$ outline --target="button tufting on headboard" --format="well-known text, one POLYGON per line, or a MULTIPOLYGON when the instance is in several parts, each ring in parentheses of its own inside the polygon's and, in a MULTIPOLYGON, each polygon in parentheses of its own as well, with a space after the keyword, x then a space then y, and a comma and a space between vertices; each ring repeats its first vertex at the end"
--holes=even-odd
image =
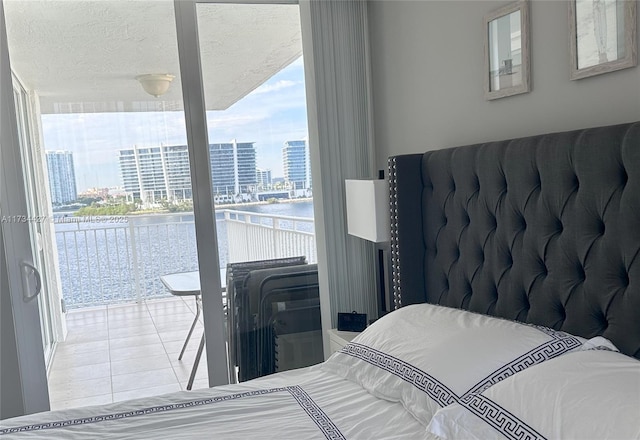
POLYGON ((602 335, 612 340, 624 353, 640 357, 640 289, 631 287, 640 284, 640 126, 640 122, 439 150, 390 158, 391 209, 392 225, 391 244, 394 302, 396 306, 427 301, 544 325, 585 337, 602 335))

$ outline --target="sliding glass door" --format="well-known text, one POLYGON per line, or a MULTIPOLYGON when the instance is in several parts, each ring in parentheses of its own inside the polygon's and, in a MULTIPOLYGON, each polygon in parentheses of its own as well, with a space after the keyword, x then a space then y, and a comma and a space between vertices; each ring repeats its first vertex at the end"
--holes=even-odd
POLYGON ((0 293, 2 330, 2 356, 0 360, 0 379, 2 386, 1 418, 49 410, 49 405, 39 302, 42 286, 42 280, 37 267, 38 258, 34 246, 32 225, 37 219, 31 217, 26 189, 29 185, 29 178, 25 179, 21 154, 13 84, 8 49, 4 11, 4 4, 0 1, 0 145, 0 206, 2 255, 0 259, 3 288, 0 293))
MULTIPOLYGON (((25 260, 31 265, 21 269, 27 286, 51 286, 59 295, 42 296, 42 313, 34 308, 43 327, 29 327, 39 337, 39 344, 26 343, 42 356, 63 339, 63 314, 94 307, 93 319, 68 322, 83 329, 82 350, 98 355, 100 350, 108 350, 110 389, 114 393, 113 344, 104 342, 117 334, 121 321, 139 320, 135 335, 120 338, 138 358, 158 357, 141 345, 150 331, 157 332, 169 365, 185 384, 196 351, 194 345, 187 363, 178 369, 172 356, 185 337, 177 322, 155 316, 149 301, 171 295, 159 278, 170 273, 197 272, 202 294, 203 322, 196 325, 206 335, 207 384, 200 375, 195 386, 223 384, 235 379, 234 360, 227 362, 228 332, 224 300, 226 264, 300 256, 308 265, 316 262, 312 196, 298 4, 294 2, 196 2, 191 0, 122 2, 53 1, 44 2, 16 1, 5 3, 8 36, 3 35, 3 104, 14 99, 19 108, 3 109, 2 216, 16 213, 12 200, 19 198, 21 215, 48 223, 27 226, 3 224, 3 235, 18 227, 27 235, 25 260), (50 283, 39 283, 31 266, 41 268, 50 283), (10 53, 16 80, 14 95, 8 61, 10 53), (47 227, 52 237, 42 240, 42 229, 47 227), (10 124, 14 135, 4 147, 10 124), (21 121, 22 132, 14 131, 21 121)), ((82 372, 97 364, 67 365, 82 372)), ((62 350, 54 355, 54 363, 68 355, 62 350)), ((42 378, 31 380, 34 387, 42 386, 42 378)), ((66 393, 71 383, 59 383, 66 393)), ((13 246, 5 239, 3 247, 13 246)))

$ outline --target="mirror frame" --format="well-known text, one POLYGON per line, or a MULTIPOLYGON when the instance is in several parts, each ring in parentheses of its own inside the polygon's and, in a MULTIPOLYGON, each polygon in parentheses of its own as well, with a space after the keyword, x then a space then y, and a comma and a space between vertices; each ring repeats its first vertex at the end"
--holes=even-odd
POLYGON ((624 24, 625 28, 624 33, 625 57, 615 60, 583 68, 578 68, 578 55, 576 15, 576 0, 571 0, 568 2, 569 14, 569 32, 570 54, 570 79, 574 80, 637 66, 637 52, 636 25, 637 2, 634 0, 617 0, 624 1, 624 24))

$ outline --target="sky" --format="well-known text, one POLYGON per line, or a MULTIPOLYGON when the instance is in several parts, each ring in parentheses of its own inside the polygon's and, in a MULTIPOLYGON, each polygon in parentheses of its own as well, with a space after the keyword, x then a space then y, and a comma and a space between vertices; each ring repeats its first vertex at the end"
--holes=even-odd
MULTIPOLYGON (((186 145, 186 136, 184 114, 180 112, 133 112, 119 113, 42 114, 43 135, 45 150, 67 150, 73 152, 78 193, 94 187, 105 187, 122 186, 118 160, 118 150, 137 146, 186 145)), ((257 168, 271 168, 273 177, 282 177, 282 147, 285 141, 307 139, 307 119, 304 81, 303 60, 299 58, 225 111, 207 111, 209 143, 223 143, 235 139, 239 142, 255 142, 257 168)))

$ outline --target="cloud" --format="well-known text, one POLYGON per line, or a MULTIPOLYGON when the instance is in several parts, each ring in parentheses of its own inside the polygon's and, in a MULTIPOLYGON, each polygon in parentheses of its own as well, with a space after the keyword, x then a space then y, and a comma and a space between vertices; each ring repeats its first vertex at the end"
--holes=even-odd
POLYGON ((295 86, 300 83, 294 81, 288 80, 280 80, 272 84, 266 83, 262 85, 250 93, 249 95, 253 95, 260 94, 275 92, 286 88, 295 86))

